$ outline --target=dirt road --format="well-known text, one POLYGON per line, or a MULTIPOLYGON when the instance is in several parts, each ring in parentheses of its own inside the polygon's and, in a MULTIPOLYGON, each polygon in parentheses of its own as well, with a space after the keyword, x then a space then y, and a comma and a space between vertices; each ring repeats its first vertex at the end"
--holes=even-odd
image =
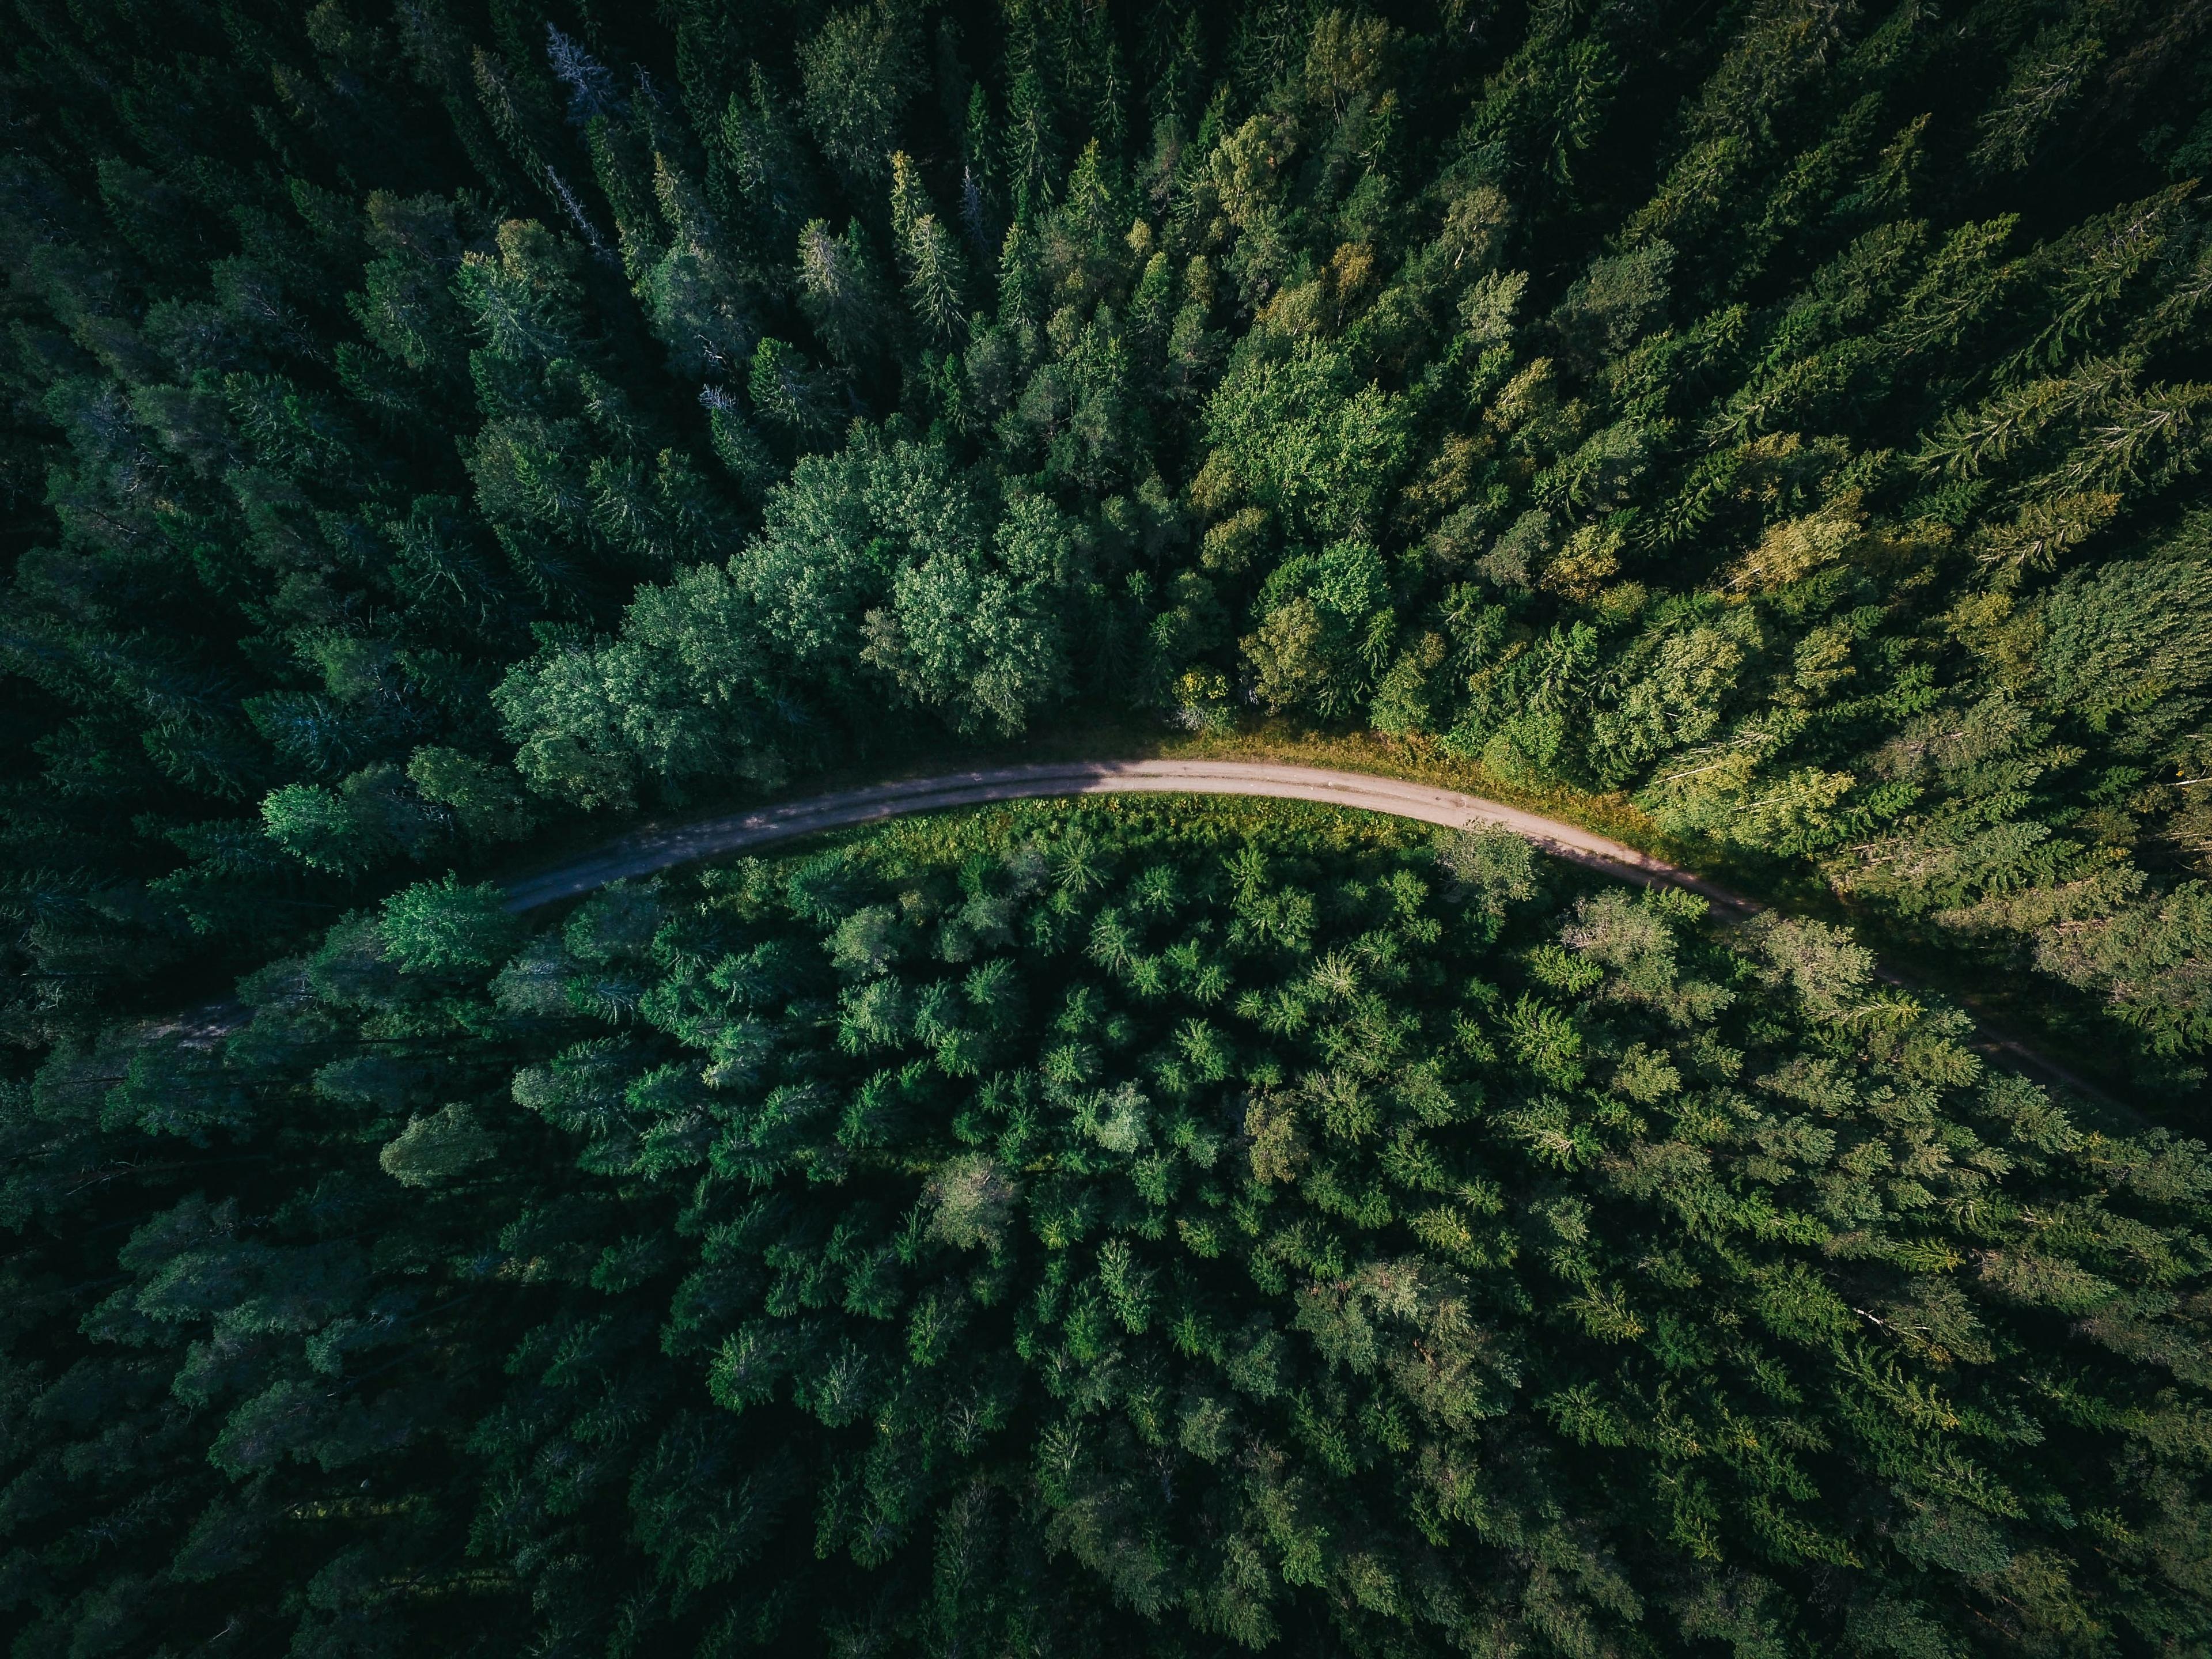
MULTIPOLYGON (((842 791, 687 824, 632 832, 583 855, 507 884, 510 909, 525 911, 590 891, 612 882, 819 832, 915 812, 1017 799, 1080 794, 1177 793, 1252 796, 1316 802, 1405 817, 1455 829, 1496 828, 1520 836, 1553 856, 1646 884, 1669 884, 1699 894, 1728 913, 1746 917, 1765 908, 1692 873, 1574 824, 1452 790, 1385 777, 1265 762, 1146 760, 1143 761, 1043 763, 976 769, 842 791)), ((2130 1109, 2034 1050, 1984 1025, 1972 1046, 2041 1080, 2059 1084, 2130 1117, 2130 1109)), ((1885 971, 1887 982, 1905 983, 1885 971)))
POLYGON ((1732 912, 1748 915, 1761 908, 1697 876, 1575 825, 1455 791, 1384 777, 1263 762, 1150 760, 1146 761, 1048 763, 979 769, 848 790, 703 821, 626 835, 574 860, 508 884, 511 909, 526 910, 584 893, 613 881, 814 833, 915 812, 1015 799, 1078 794, 1175 793, 1254 796, 1325 803, 1460 829, 1492 827, 1518 835, 1554 856, 1648 884, 1665 883, 1698 892, 1732 912))

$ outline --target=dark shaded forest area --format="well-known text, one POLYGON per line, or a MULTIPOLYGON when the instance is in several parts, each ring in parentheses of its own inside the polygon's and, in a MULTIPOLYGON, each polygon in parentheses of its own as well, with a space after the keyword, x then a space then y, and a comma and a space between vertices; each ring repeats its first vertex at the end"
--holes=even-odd
POLYGON ((2173 1129, 2198 1127, 2212 1049, 2212 4, 2201 0, 1435 0, 1434 3, 714 0, 9 0, 0 80, 0 1623, 18 1654, 736 1653, 1965 1656, 2212 1655, 2212 1164, 2201 1144, 1983 1070, 1943 999, 1882 981, 1843 919, 1962 990, 1996 989, 2173 1129), (608 894, 526 926, 485 877, 617 822, 1104 724, 1242 741, 1315 733, 1602 816, 1798 915, 1746 926, 1534 863, 1520 844, 1256 807, 1029 808, 901 827, 608 894))

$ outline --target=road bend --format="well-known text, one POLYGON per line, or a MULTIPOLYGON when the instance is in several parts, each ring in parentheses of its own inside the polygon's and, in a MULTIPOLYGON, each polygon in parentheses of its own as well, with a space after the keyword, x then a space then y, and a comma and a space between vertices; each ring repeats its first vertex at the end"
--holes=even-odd
MULTIPOLYGON (((1748 917, 1766 908, 1700 876, 1577 825, 1455 790, 1387 777, 1268 762, 1158 759, 1035 763, 973 769, 852 788, 686 823, 630 831, 586 854, 507 883, 508 908, 521 913, 579 896, 617 881, 815 834, 915 813, 1020 799, 1097 794, 1195 793, 1306 801, 1380 813, 1457 830, 1499 830, 1518 836, 1552 856, 1615 877, 1692 891, 1735 918, 1748 917)), ((1979 1024, 1971 1046, 2038 1079, 2061 1085, 2132 1120, 2133 1110, 2047 1057, 1985 1024, 1979 1024)), ((1887 970, 1877 970, 1886 983, 1908 984, 1887 970)))

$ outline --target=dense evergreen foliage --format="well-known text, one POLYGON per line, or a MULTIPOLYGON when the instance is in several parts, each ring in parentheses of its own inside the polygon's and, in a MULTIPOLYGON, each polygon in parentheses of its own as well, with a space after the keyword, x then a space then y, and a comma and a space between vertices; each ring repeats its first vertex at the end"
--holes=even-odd
POLYGON ((10 1030, 35 1047, 139 983, 152 1006, 368 896, 528 833, 553 811, 683 799, 955 733, 985 739, 1102 706, 1224 726, 1250 708, 1434 739, 1510 781, 1622 793, 1704 855, 1815 880, 1995 973, 2035 968, 2133 1031, 2146 1081, 2180 1087, 2211 1033, 2211 528, 2184 510, 2204 446, 2203 348, 2212 258, 2196 179, 2212 152, 2212 40, 2201 7, 2148 0, 1736 0, 1691 11, 1626 0, 1364 5, 663 0, 656 9, 522 1, 15 0, 0 207, 8 270, 4 687, 10 1030))
POLYGON ((425 882, 253 977, 228 1030, 135 1031, 54 1058, 9 1115, 0 1314, 8 1329, 0 1585, 23 1623, 15 1653, 1199 1653, 1266 1645, 1317 1654, 2202 1654, 2212 1619, 2210 1166, 2197 1143, 2090 1133, 2029 1084, 1980 1073, 1954 1015, 1876 986, 1863 952, 1819 922, 1714 927, 1698 900, 1540 870, 1520 841, 1425 832, 1310 807, 1024 807, 869 833, 831 849, 605 892, 555 926, 523 926, 485 889, 425 882))
POLYGON ((17 1654, 1129 1653, 2212 1656, 2212 1164, 2201 1144, 1980 1069, 1959 1013, 1880 978, 1850 933, 1806 918, 1721 927, 1693 901, 1540 868, 1522 845, 1271 808, 1042 806, 906 825, 516 918, 481 877, 539 838, 1047 729, 1362 733, 1480 781, 1609 812, 1794 910, 1850 915, 1965 984, 2016 986, 2160 1120, 2192 1125, 2212 1046, 2212 7, 2191 0, 10 0, 0 28, 0 1623, 17 1654))

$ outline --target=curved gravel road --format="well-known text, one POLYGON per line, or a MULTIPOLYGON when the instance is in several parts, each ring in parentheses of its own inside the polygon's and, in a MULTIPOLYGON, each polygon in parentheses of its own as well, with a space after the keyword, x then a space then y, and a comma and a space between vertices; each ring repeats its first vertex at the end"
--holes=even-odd
POLYGON ((620 836, 582 857, 507 884, 510 909, 522 911, 582 894, 613 881, 814 833, 915 812, 1021 799, 1098 793, 1192 793, 1258 796, 1351 807, 1458 829, 1491 827, 1510 831, 1553 855, 1650 884, 1666 884, 1695 891, 1733 912, 1748 915, 1762 907, 1679 868, 1577 826, 1451 790, 1368 775, 1263 762, 1151 760, 1042 763, 981 769, 860 787, 708 820, 620 836))
MULTIPOLYGON (((1520 836, 1553 856, 1645 884, 1668 884, 1699 894, 1733 915, 1747 916, 1766 908, 1700 877, 1581 827, 1452 790, 1386 777, 1267 762, 1148 760, 1040 763, 983 769, 854 788, 681 825, 635 831, 612 840, 589 854, 506 884, 510 910, 526 911, 588 892, 611 882, 816 833, 916 812, 1023 799, 1104 793, 1206 793, 1310 801, 1383 813, 1456 829, 1496 828, 1520 836)), ((1971 1046, 2043 1080, 2060 1084, 2131 1120, 2132 1109, 2027 1046, 1984 1025, 1971 1046)), ((1877 972, 1889 984, 1906 983, 1884 969, 1877 972)))

